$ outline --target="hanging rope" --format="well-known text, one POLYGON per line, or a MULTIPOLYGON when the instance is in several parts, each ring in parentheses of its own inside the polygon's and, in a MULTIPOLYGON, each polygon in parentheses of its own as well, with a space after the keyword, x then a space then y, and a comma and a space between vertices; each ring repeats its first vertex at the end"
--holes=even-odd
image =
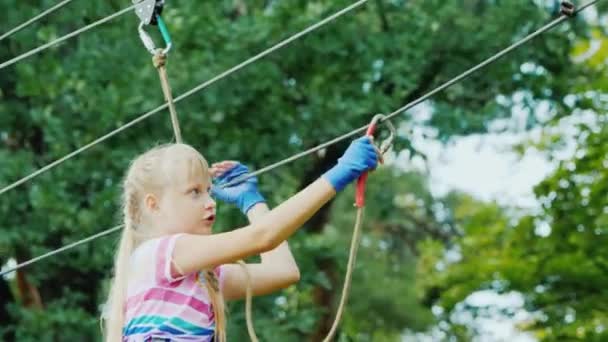
MULTIPOLYGON (((525 43, 563 22, 567 17, 561 16, 545 26, 505 49, 431 91, 388 115, 385 119, 390 119, 403 111, 408 110, 421 103, 443 90, 468 77, 496 61, 502 57, 520 47, 525 43)), ((130 127, 163 109, 167 108, 168 104, 164 104, 156 109, 128 123, 116 130, 75 151, 18 181, 0 190, 0 195, 33 178, 84 151, 118 133, 130 127)), ((234 185, 235 182, 239 182, 266 172, 332 145, 363 131, 369 127, 366 125, 315 147, 248 174, 240 179, 224 184, 223 187, 234 185)), ((0 272, 0 276, 4 275, 25 266, 32 264, 27 261, 16 266, 9 271, 0 272)), ((579 13, 600 0, 593 0, 578 8, 576 13, 579 13)), ((176 102, 193 93, 198 89, 195 88, 175 99, 176 102)), ((198 86, 203 88, 217 78, 227 73, 222 74, 200 86, 198 86)), ((83 240, 91 241, 89 237, 83 240)), ((59 248, 63 251, 69 249, 59 248)), ((229 70, 235 70, 238 66, 229 70)), ((258 56, 249 59, 252 60, 258 56)), ((38 259, 37 261, 45 258, 38 259)))
MULTIPOLYGON (((137 14, 142 20, 138 29, 140 37, 144 45, 153 55, 153 64, 158 71, 161 84, 165 99, 169 107, 174 135, 177 143, 182 143, 182 139, 180 127, 170 87, 166 70, 167 56, 172 44, 168 29, 159 13, 162 11, 162 4, 155 6, 155 10, 148 15, 136 9, 137 14), (152 17, 158 25, 166 45, 166 49, 156 49, 153 41, 143 28, 146 23, 152 22, 152 17)), ((242 267, 246 277, 246 318, 248 331, 251 341, 259 342, 253 326, 252 309, 252 290, 251 275, 248 270, 246 264, 242 259, 236 262, 242 267)), ((216 277, 212 270, 205 270, 207 281, 216 281, 216 277)), ((218 283, 210 284, 219 295, 220 289, 218 283)), ((203 288, 202 284, 197 274, 197 282, 203 288)))
POLYGON ((1 36, 0 37, 0 41, 23 29, 24 28, 41 19, 51 13, 57 10, 71 2, 73 0, 65 0, 44 11, 38 15, 23 23, 8 31, 1 36))
POLYGON ((253 297, 252 288, 252 283, 251 276, 248 270, 245 262, 241 260, 237 261, 237 262, 242 268, 246 276, 246 304, 245 308, 246 314, 246 322, 248 334, 252 342, 258 342, 259 340, 257 336, 253 325, 252 308, 252 295, 253 297))
MULTIPOLYGON (((346 305, 350 290, 352 278, 352 274, 354 270, 358 248, 360 244, 361 230, 362 221, 365 202, 365 187, 367 179, 367 171, 357 180, 357 184, 355 200, 355 205, 357 208, 356 218, 352 236, 346 273, 341 296, 334 321, 329 333, 323 341, 328 342, 332 340, 340 323, 342 315, 346 305)), ((390 148, 396 135, 396 130, 390 121, 382 114, 378 114, 373 117, 366 133, 367 136, 373 137, 377 125, 380 120, 383 120, 390 132, 389 136, 377 150, 381 162, 383 162, 383 156, 390 148)))
POLYGON ((153 62, 158 71, 164 96, 167 102, 169 107, 172 125, 174 131, 174 135, 177 143, 182 143, 181 131, 180 128, 178 118, 173 99, 167 75, 166 69, 167 55, 162 52, 164 51, 159 48, 153 58, 153 62))

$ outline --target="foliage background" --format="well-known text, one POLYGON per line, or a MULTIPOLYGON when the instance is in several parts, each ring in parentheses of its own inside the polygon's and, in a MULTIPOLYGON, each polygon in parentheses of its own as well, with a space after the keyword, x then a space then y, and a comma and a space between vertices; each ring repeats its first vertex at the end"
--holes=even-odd
MULTIPOLYGON (((370 177, 363 243, 358 260, 351 299, 339 333, 341 341, 398 341, 406 331, 441 330, 442 337, 463 340, 474 338, 474 331, 453 321, 450 315, 456 305, 476 290, 519 291, 536 318, 524 326, 542 340, 606 340, 608 256, 606 249, 606 176, 605 81, 606 35, 603 27, 580 16, 546 34, 473 77, 448 89, 427 103, 432 114, 423 124, 431 133, 427 138, 447 143, 459 137, 488 132, 495 121, 513 117, 514 95, 525 98, 523 109, 529 113, 526 129, 543 127, 543 140, 522 143, 521 151, 536 147, 552 159, 564 144, 564 135, 557 128, 561 120, 587 114, 594 118, 580 124, 573 159, 559 160, 555 172, 536 187, 535 192, 543 210, 537 213, 514 213, 493 203, 484 203, 461 192, 438 197, 430 193, 428 173, 387 165, 370 177), (461 259, 441 269, 435 266, 456 249, 461 259), (591 56, 573 63, 597 41, 603 44, 591 56), (538 225, 550 226, 550 234, 538 234, 538 225), (442 314, 432 314, 431 307, 442 307, 442 314)), ((375 112, 391 112, 548 22, 557 15, 558 1, 416 0, 378 0, 178 104, 184 138, 212 161, 237 158, 256 169, 365 124, 375 112)), ((162 95, 150 57, 136 36, 137 17, 127 15, 0 72, 0 185, 9 184, 161 104, 162 95)), ((162 112, 0 198, 0 262, 23 261, 119 223, 119 182, 130 160, 150 146, 172 140, 169 116, 162 112)), ((176 42, 167 65, 174 94, 181 93, 347 5, 350 1, 255 0, 169 1, 163 15, 176 42)), ((24 269, 16 277, 0 279, 0 336, 7 341, 99 340, 98 312, 104 300, 116 237, 105 238, 24 269)), ((351 188, 322 210, 289 241, 304 275, 299 284, 277 294, 255 299, 255 325, 262 340, 317 341, 328 331, 342 284, 354 214, 351 188)), ((1 42, 0 60, 6 60, 127 6, 130 1, 77 2, 1 42)), ((345 147, 346 142, 260 177, 262 191, 274 206, 330 168, 345 147)), ((3 32, 55 4, 46 0, 5 0, 0 15, 3 32)), ((246 340, 242 302, 231 304, 229 335, 235 341, 246 340)), ((225 230, 245 222, 234 209, 221 206, 218 227, 225 230)), ((404 128, 393 153, 420 156, 404 128)), ((407 113, 394 120, 404 127, 421 122, 407 113)))

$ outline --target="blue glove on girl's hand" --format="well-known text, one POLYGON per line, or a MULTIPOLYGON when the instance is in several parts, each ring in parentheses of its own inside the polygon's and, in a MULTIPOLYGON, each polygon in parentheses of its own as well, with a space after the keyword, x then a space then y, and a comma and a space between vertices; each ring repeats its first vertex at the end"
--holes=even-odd
MULTIPOLYGON (((250 172, 249 169, 242 164, 236 162, 234 165, 224 172, 215 177, 214 184, 211 189, 211 193, 213 197, 227 203, 235 204, 239 208, 242 213, 246 215, 249 209, 251 209, 256 203, 265 202, 264 198, 259 192, 257 188, 258 181, 256 177, 251 177, 244 181, 232 186, 222 188, 222 185, 226 184, 250 172)), ((224 162, 217 165, 230 165, 232 162, 224 162)))
POLYGON ((370 137, 365 136, 353 141, 335 166, 326 172, 323 177, 329 181, 337 192, 341 191, 347 185, 359 177, 363 172, 376 168, 378 161, 378 155, 370 137))

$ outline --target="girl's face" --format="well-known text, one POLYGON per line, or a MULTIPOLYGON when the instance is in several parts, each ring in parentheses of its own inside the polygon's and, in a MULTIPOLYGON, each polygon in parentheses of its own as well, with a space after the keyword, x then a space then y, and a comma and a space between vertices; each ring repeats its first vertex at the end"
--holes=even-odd
POLYGON ((211 234, 216 212, 216 205, 210 194, 210 188, 211 184, 208 170, 198 158, 189 156, 181 156, 177 153, 173 157, 168 159, 163 167, 163 171, 167 180, 166 184, 158 201, 157 209, 158 221, 162 226, 160 228, 171 233, 211 234))

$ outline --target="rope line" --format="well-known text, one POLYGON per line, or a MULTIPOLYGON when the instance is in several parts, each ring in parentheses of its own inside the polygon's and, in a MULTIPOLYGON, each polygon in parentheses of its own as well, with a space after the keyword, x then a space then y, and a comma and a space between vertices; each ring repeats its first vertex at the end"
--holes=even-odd
MULTIPOLYGON (((361 0, 353 4, 288 38, 268 49, 229 69, 181 95, 174 99, 174 104, 182 100, 228 76, 238 71, 277 50, 311 32, 364 4, 367 0, 361 0)), ((102 142, 132 126, 167 108, 168 104, 166 103, 144 114, 122 126, 64 156, 15 182, 5 187, 0 190, 0 195, 28 181, 53 168, 81 153, 102 142)))
MULTIPOLYGON (((519 47, 526 42, 556 26, 570 17, 563 15, 512 45, 489 58, 479 64, 428 93, 393 112, 387 116, 385 120, 393 117, 405 110, 410 109, 440 91, 445 89, 458 81, 461 81, 478 71, 484 67, 489 65, 510 52, 519 47)), ((246 175, 240 179, 234 181, 239 182, 249 178, 271 170, 285 164, 338 142, 363 131, 370 125, 366 125, 318 146, 308 150, 246 175)), ((7 271, 0 272, 0 277, 32 263, 72 248, 68 245, 57 250, 35 258, 20 264, 7 271)), ((576 13, 579 13, 600 0, 592 0, 577 9, 576 13)), ((93 240, 98 237, 92 236, 71 245, 75 247, 79 245, 93 240)), ((116 227, 98 234, 108 234, 118 229, 116 227)), ((234 182, 229 182, 223 186, 231 186, 234 182)), ((144 115, 136 120, 141 121, 146 117, 144 115)), ((164 109, 167 105, 165 104, 156 110, 164 109)), ((132 125, 136 123, 135 120, 127 125, 132 125)), ((6 192, 5 188, 0 193, 6 192)), ((152 114, 148 113, 148 116, 152 114)))
POLYGON ((251 276, 248 270, 245 262, 241 260, 237 260, 237 264, 241 266, 246 276, 246 303, 245 307, 246 319, 246 323, 248 334, 250 338, 251 342, 258 342, 259 340, 257 336, 253 325, 252 310, 252 283, 251 276))
POLYGON ((177 113, 175 107, 173 98, 166 70, 167 56, 162 49, 158 49, 156 53, 153 57, 153 62, 158 71, 162 89, 164 94, 165 99, 169 107, 172 126, 174 131, 174 135, 177 143, 182 143, 182 136, 177 113))
POLYGON ((41 255, 19 264, 13 267, 7 269, 0 272, 0 277, 39 261, 55 255, 71 249, 81 245, 105 236, 115 232, 123 228, 123 225, 119 225, 86 238, 64 246, 60 248, 41 255))
POLYGON ((363 213, 363 206, 357 209, 356 218, 353 235, 351 241, 349 256, 346 273, 339 305, 331 328, 328 334, 322 342, 328 342, 332 341, 338 327, 348 299, 351 285, 352 274, 354 270, 357 252, 360 244, 361 232, 361 225, 363 213))
MULTIPOLYGON (((484 68, 490 65, 511 52, 515 50, 536 37, 569 19, 570 17, 566 15, 561 16, 532 33, 480 63, 448 81, 422 96, 387 115, 380 122, 389 120, 397 115, 414 107, 425 101, 438 93, 467 78, 484 68)), ((226 186, 231 186, 258 175, 262 174, 306 156, 360 133, 364 132, 369 126, 368 124, 331 140, 265 167, 256 171, 244 175, 226 184, 226 186)), ((576 12, 578 13, 599 1, 600 0, 592 0, 579 8, 576 12)))
POLYGON ((97 21, 74 31, 66 35, 56 39, 48 43, 42 45, 27 52, 23 54, 13 58, 0 64, 0 69, 3 69, 24 59, 40 52, 87 31, 100 25, 105 23, 134 9, 135 5, 133 5, 122 10, 97 21))
POLYGON ((38 15, 23 23, 19 25, 0 36, 0 41, 6 38, 28 26, 41 19, 51 13, 57 10, 71 2, 73 0, 65 0, 44 11, 38 15))

